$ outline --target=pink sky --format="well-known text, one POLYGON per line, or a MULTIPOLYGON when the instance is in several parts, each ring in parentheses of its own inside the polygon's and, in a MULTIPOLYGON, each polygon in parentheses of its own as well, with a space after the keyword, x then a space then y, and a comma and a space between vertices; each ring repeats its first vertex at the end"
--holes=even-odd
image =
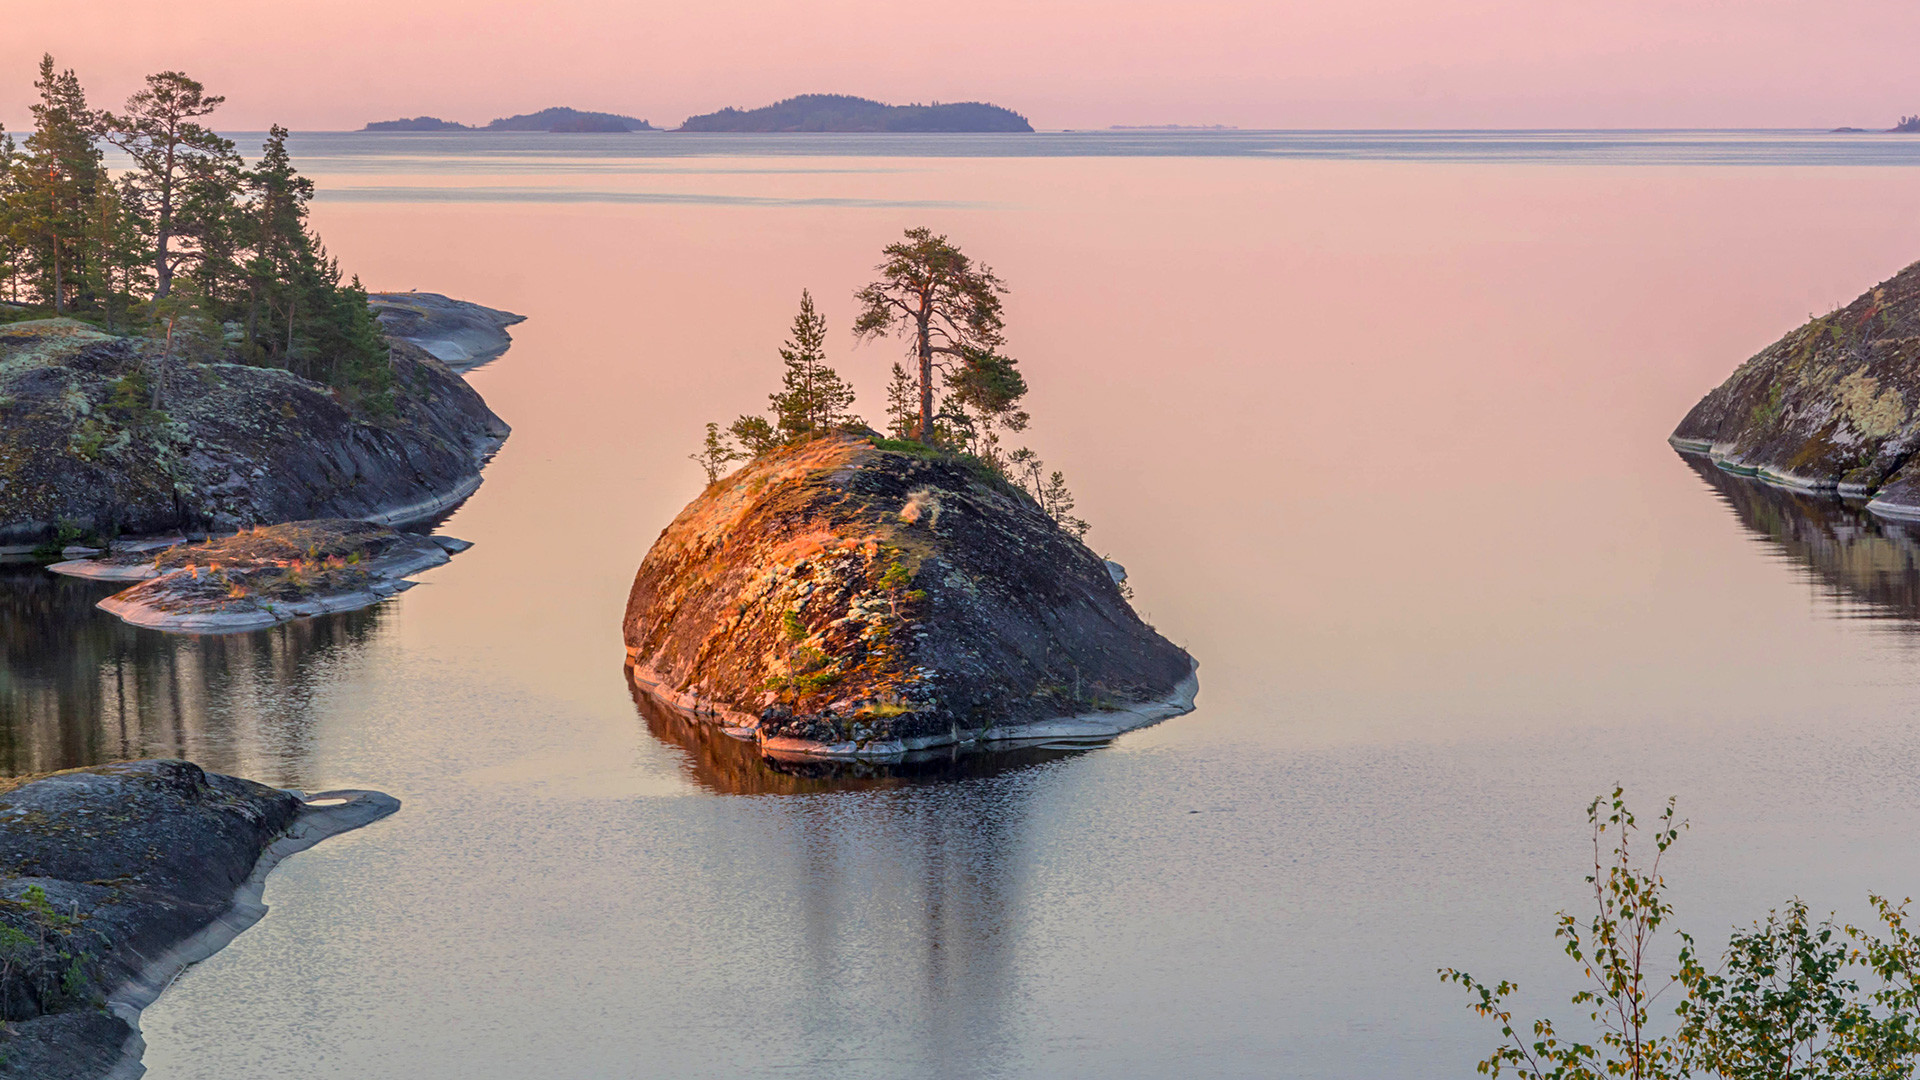
POLYGON ((17 129, 25 119, 33 68, 43 50, 79 72, 98 104, 118 104, 146 71, 180 67, 231 99, 220 126, 254 130, 276 121, 297 129, 348 129, 372 119, 431 114, 472 123, 556 104, 629 113, 666 125, 728 104, 750 106, 808 90, 852 93, 890 101, 987 99, 1022 111, 1041 129, 1151 123, 1223 123, 1246 127, 1883 126, 1920 107, 1920 3, 1904 0, 993 0, 923 8, 858 0, 701 0, 651 4, 609 0, 169 0, 79 0, 33 5, 8 2, 0 45, 0 120, 17 129))

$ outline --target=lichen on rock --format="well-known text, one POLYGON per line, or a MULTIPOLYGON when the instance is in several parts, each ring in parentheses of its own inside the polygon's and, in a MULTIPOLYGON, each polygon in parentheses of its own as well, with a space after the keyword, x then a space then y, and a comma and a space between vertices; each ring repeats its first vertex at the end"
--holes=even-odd
POLYGON ((1920 403, 1920 263, 1916 263, 1837 311, 1809 320, 1746 362, 1688 413, 1669 439, 1681 452, 1707 455, 1720 467, 1798 489, 1872 499, 1868 509, 1885 517, 1920 517, 1920 418, 1914 406, 1920 403))
POLYGON ((75 577, 141 582, 98 602, 98 607, 134 625, 175 632, 226 633, 260 629, 297 618, 367 607, 411 586, 406 577, 448 561, 449 553, 469 546, 465 541, 400 532, 384 525, 349 519, 329 519, 250 528, 230 536, 151 549, 145 543, 101 558, 76 559, 51 565, 49 570, 75 577))
POLYGON ((637 574, 624 621, 630 672, 638 685, 683 709, 756 739, 768 753, 887 756, 936 745, 1055 735, 1109 735, 1190 707, 1193 660, 1142 622, 1125 601, 1104 561, 1067 533, 1012 484, 962 458, 840 434, 784 448, 711 485, 660 535, 637 574))
POLYGON ((445 511, 478 487, 481 465, 510 431, 461 377, 414 345, 396 341, 391 347, 392 408, 378 416, 357 412, 337 391, 284 370, 221 362, 187 363, 151 339, 110 336, 71 320, 53 318, 0 326, 0 557, 86 537, 100 539, 184 529, 227 531, 250 525, 329 517, 353 517, 395 523, 423 520, 445 511), (162 407, 154 410, 150 379, 164 380, 162 407))

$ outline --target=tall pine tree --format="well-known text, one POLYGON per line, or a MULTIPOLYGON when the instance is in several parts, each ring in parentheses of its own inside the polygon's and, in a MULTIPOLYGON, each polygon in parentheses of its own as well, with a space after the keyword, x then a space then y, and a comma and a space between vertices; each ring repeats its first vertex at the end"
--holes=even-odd
POLYGON ((792 325, 792 337, 778 350, 785 367, 782 390, 769 397, 782 441, 794 442, 832 431, 858 420, 850 411, 855 399, 855 391, 825 361, 826 322, 817 312, 808 290, 803 290, 801 305, 792 325))
POLYGON ((35 131, 24 140, 24 152, 14 162, 8 202, 11 235, 38 299, 60 315, 87 302, 88 221, 106 173, 93 134, 95 119, 73 70, 57 71, 50 53, 43 56, 35 85, 40 98, 31 108, 35 131))
POLYGON ((134 187, 151 230, 155 300, 164 299, 171 291, 173 278, 180 265, 195 258, 210 232, 221 228, 222 209, 232 203, 232 189, 213 193, 206 188, 238 177, 238 163, 233 144, 199 122, 223 104, 224 96, 207 96, 201 83, 176 70, 147 75, 144 87, 129 97, 124 114, 100 113, 99 129, 106 139, 130 155, 136 165, 134 187))

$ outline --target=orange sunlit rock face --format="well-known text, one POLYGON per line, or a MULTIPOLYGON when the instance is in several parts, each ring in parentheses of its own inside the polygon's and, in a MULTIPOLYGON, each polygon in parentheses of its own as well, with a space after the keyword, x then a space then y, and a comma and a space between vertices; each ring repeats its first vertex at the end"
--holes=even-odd
POLYGON ((1193 661, 1136 617, 1103 562, 1006 481, 957 459, 912 447, 841 434, 783 449, 715 483, 679 515, 654 544, 636 577, 624 625, 634 682, 693 714, 711 717, 777 751, 886 754, 1017 731, 1024 725, 1164 699, 1189 677, 1193 661))

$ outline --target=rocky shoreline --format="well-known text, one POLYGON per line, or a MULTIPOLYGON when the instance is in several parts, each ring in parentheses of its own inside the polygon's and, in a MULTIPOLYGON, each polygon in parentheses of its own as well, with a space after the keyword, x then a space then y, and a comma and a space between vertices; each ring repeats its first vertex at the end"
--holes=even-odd
POLYGON ((1099 741, 1191 709, 1198 686, 1193 659, 1147 626, 1128 605, 1108 564, 1061 528, 1022 492, 979 464, 925 448, 848 434, 818 438, 771 453, 709 487, 658 537, 636 576, 625 622, 630 683, 685 715, 754 741, 767 757, 891 761, 949 746, 985 747, 1099 741))
POLYGON ((513 342, 505 329, 524 321, 524 316, 449 298, 441 294, 414 292, 369 293, 369 304, 390 340, 402 340, 419 347, 461 375, 505 353, 513 342))
POLYGON ((369 824, 398 810, 398 801, 374 791, 338 791, 306 796, 204 771, 188 761, 149 760, 75 770, 35 779, 0 794, 0 1013, 7 1023, 0 1037, 0 1075, 52 1080, 93 1080, 140 1075, 138 1016, 185 967, 215 953, 267 912, 260 900, 265 877, 278 861, 331 836, 369 824))
POLYGON ((382 525, 357 520, 321 520, 252 528, 230 536, 196 543, 147 541, 124 546, 103 556, 66 560, 47 567, 54 573, 95 580, 139 582, 95 605, 132 625, 180 633, 231 633, 261 629, 299 618, 368 607, 413 586, 408 577, 441 564, 472 545, 455 538, 402 533, 382 525))
MULTIPOLYGON (((371 414, 351 408, 334 390, 283 370, 223 362, 183 362, 152 340, 110 335, 70 319, 43 319, 0 325, 0 559, 39 557, 85 541, 96 547, 121 536, 230 532, 253 525, 326 518, 352 518, 392 525, 414 524, 442 515, 478 489, 483 466, 511 432, 457 372, 399 332, 390 333, 392 394, 383 411, 371 414), (153 378, 167 385, 163 409, 154 409, 147 388, 153 378)), ((492 346, 504 350, 509 340, 502 329, 521 317, 435 297, 467 320, 493 324, 492 346)), ((447 329, 441 321, 415 326, 429 346, 447 329)))
POLYGON ((1717 467, 1787 489, 1864 500, 1870 513, 1891 520, 1920 521, 1920 364, 1920 264, 1911 265, 1840 309, 1798 327, 1747 361, 1689 412, 1668 440, 1682 454, 1704 457, 1717 467))

